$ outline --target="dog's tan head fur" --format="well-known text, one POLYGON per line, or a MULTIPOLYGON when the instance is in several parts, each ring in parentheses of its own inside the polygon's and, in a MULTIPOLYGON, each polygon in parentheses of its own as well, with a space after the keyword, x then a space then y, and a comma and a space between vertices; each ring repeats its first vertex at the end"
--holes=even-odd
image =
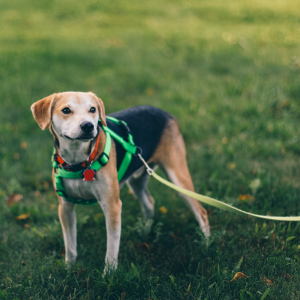
POLYGON ((89 140, 94 138, 97 134, 97 126, 99 118, 100 118, 102 125, 107 126, 105 116, 105 109, 102 100, 94 94, 90 92, 86 93, 80 92, 65 92, 63 93, 53 94, 34 103, 31 107, 33 115, 38 124, 43 130, 47 129, 51 125, 57 135, 70 139, 79 140, 89 140), (82 125, 86 123, 92 123, 94 127, 93 131, 88 133, 88 134, 82 130, 82 125))

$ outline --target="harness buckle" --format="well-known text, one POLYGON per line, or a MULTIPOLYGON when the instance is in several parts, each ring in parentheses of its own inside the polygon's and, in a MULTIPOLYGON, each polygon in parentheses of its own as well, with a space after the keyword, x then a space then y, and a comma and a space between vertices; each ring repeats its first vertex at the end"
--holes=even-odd
POLYGON ((102 167, 106 165, 107 164, 109 160, 109 156, 104 152, 102 153, 101 154, 98 159, 98 161, 102 167), (102 159, 104 155, 107 161, 103 163, 102 160, 102 159))

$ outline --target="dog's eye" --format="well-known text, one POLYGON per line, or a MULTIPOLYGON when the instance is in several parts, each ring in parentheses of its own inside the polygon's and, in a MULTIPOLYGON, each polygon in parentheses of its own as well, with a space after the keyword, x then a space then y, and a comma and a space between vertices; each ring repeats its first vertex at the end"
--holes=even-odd
POLYGON ((66 108, 62 109, 62 111, 64 114, 68 114, 72 112, 71 111, 68 107, 64 107, 66 108))
POLYGON ((91 107, 90 111, 91 113, 95 113, 96 109, 95 107, 91 107))

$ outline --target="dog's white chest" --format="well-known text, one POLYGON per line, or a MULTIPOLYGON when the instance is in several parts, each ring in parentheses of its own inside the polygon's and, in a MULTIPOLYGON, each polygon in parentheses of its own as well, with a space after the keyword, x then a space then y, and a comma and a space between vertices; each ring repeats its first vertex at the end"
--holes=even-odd
POLYGON ((63 178, 63 183, 66 193, 70 196, 76 199, 83 199, 85 200, 96 199, 99 201, 104 201, 107 197, 109 193, 110 180, 108 176, 103 176, 101 173, 103 172, 96 172, 98 173, 95 180, 91 181, 83 181, 83 179, 73 179, 63 178))

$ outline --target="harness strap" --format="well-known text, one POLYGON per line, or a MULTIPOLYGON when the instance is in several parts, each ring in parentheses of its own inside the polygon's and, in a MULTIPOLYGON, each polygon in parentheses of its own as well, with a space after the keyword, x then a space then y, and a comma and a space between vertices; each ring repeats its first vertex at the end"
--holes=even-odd
POLYGON ((132 159, 132 155, 136 155, 137 153, 137 148, 133 140, 133 137, 129 128, 126 122, 122 120, 122 121, 119 120, 113 117, 108 116, 107 119, 111 120, 113 122, 118 125, 121 125, 126 130, 128 142, 127 142, 121 137, 115 133, 115 132, 108 128, 108 130, 112 137, 118 142, 119 142, 126 151, 125 155, 118 171, 118 181, 121 181, 129 166, 132 159))
MULTIPOLYGON (((87 167, 93 169, 95 172, 108 163, 111 149, 112 141, 111 137, 113 137, 116 141, 122 145, 126 152, 120 167, 118 171, 118 182, 122 179, 132 159, 132 155, 136 155, 139 148, 136 147, 133 141, 133 138, 129 128, 126 122, 125 122, 109 116, 105 118, 110 120, 116 124, 123 127, 127 134, 127 138, 128 142, 118 135, 108 127, 102 125, 102 127, 105 132, 106 136, 106 140, 103 152, 96 161, 94 161, 89 167, 87 163, 87 167)), ((64 197, 67 201, 79 204, 91 205, 97 203, 96 199, 85 200, 81 199, 75 199, 68 195, 67 194, 63 185, 62 178, 78 179, 83 178, 83 171, 72 172, 67 169, 60 168, 58 163, 61 163, 57 158, 56 151, 54 148, 54 155, 52 161, 52 165, 55 172, 55 177, 56 191, 59 196, 64 197)), ((64 167, 65 162, 61 159, 61 160, 64 167)), ((99 139, 99 135, 98 137, 97 146, 99 139)), ((90 163, 93 160, 89 160, 90 163)), ((92 157, 94 158, 96 154, 92 157)), ((70 170, 72 167, 70 165, 70 170)), ((100 119, 99 121, 101 126, 100 119)))

